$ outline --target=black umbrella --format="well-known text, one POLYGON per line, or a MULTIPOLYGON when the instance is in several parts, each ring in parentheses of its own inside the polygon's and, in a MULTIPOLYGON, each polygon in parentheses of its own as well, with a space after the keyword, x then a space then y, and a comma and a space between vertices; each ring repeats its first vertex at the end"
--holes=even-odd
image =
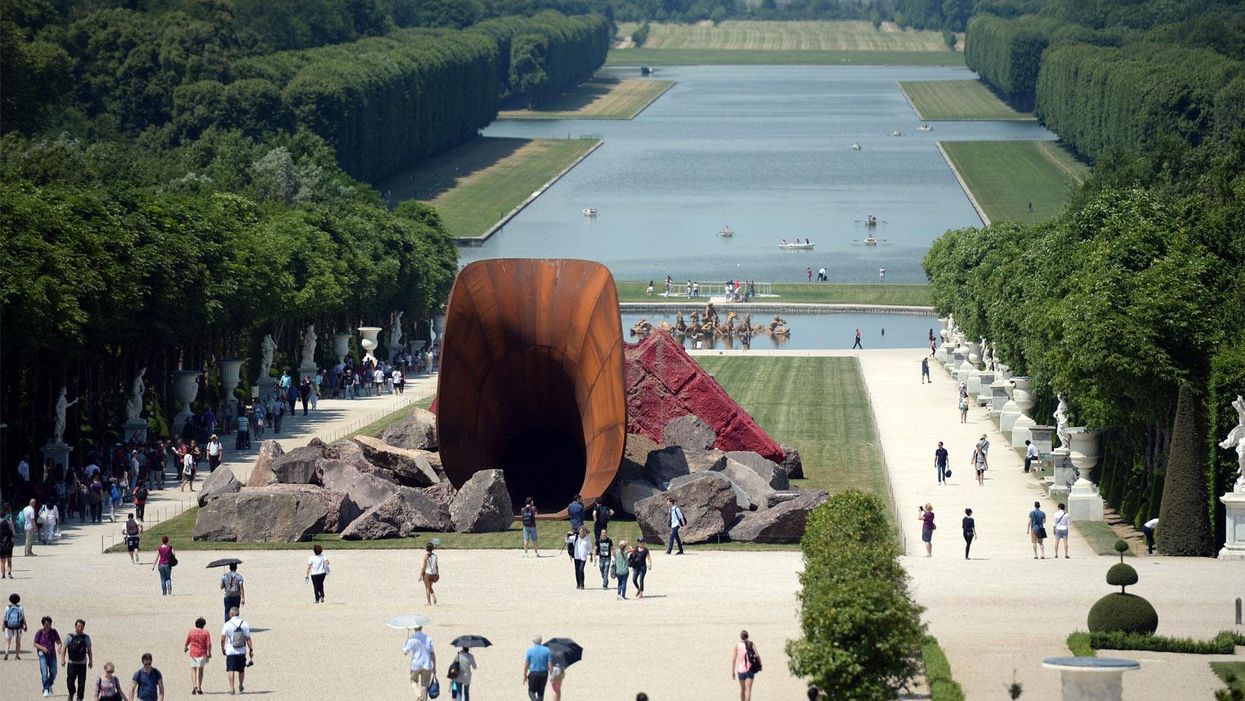
POLYGON ((235 558, 224 558, 211 561, 206 566, 206 568, 224 567, 233 564, 241 564, 242 560, 235 558))
POLYGON ((544 644, 551 651, 554 662, 564 668, 569 666, 582 659, 583 649, 579 644, 568 638, 554 638, 546 641, 544 644))
POLYGON ((453 647, 460 648, 488 647, 492 645, 491 641, 484 637, 479 635, 461 635, 450 642, 453 647))

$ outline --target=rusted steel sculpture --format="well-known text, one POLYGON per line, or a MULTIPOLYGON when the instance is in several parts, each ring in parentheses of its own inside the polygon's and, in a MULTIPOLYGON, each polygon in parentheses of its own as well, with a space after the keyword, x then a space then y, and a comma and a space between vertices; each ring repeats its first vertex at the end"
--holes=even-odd
POLYGON ((515 509, 530 495, 542 512, 559 511, 579 492, 588 505, 610 486, 619 468, 625 440, 626 414, 623 381, 623 350, 617 293, 611 273, 599 263, 579 260, 497 259, 471 263, 461 271, 451 293, 446 319, 438 384, 437 423, 441 459, 448 479, 458 488, 479 470, 503 468, 515 509))

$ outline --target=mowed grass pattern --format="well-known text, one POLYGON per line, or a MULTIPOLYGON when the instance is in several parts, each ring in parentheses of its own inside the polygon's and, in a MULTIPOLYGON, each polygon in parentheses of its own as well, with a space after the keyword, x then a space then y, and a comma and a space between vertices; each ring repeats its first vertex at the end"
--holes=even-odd
POLYGON ((963 53, 948 51, 853 51, 849 50, 823 51, 799 50, 693 49, 662 50, 641 48, 637 49, 616 49, 609 52, 606 64, 616 66, 732 65, 908 65, 931 66, 964 66, 963 53))
MULTIPOLYGON (((825 283, 777 283, 772 286, 773 293, 779 296, 758 298, 758 302, 767 303, 774 302, 908 306, 931 306, 929 284, 847 284, 825 283)), ((682 298, 686 304, 686 298, 673 297, 669 298, 661 297, 662 281, 656 280, 654 296, 646 295, 648 282, 622 281, 617 283, 621 302, 676 303, 682 298)), ((702 306, 707 300, 705 296, 696 301, 702 306)), ((676 291, 682 292, 684 287, 676 285, 676 291)), ((708 291, 702 286, 702 296, 708 291)))
POLYGON ((884 462, 863 377, 855 358, 835 357, 731 357, 698 356, 697 361, 711 373, 726 390, 776 441, 795 446, 801 453, 806 479, 794 481, 800 487, 822 489, 835 493, 849 489, 859 489, 890 501, 884 462))
POLYGON ((940 142, 952 163, 991 221, 1013 220, 1029 223, 1044 221, 1057 215, 1066 203, 1072 190, 1087 178, 1089 169, 1054 141, 979 141, 975 142, 940 142), (1030 202, 1034 211, 1028 211, 1030 202))
MULTIPOLYGON (((650 24, 649 37, 641 48, 651 50, 684 50, 693 49, 761 51, 880 51, 937 52, 953 53, 947 48, 940 31, 900 30, 887 25, 880 29, 865 21, 726 21, 718 24, 650 24)), ((619 36, 628 36, 638 28, 639 24, 625 23, 619 26, 619 36)))
POLYGON ((900 87, 921 119, 933 121, 940 120, 1034 120, 1033 114, 1016 111, 996 96, 981 82, 974 80, 949 80, 945 81, 900 81, 900 87))
POLYGON ((451 235, 464 238, 481 236, 508 212, 598 144, 594 139, 539 140, 480 137, 438 156, 378 186, 381 191, 390 190, 397 201, 413 198, 434 205, 451 235))
POLYGON ((580 85, 568 92, 550 99, 532 109, 506 110, 499 113, 499 118, 508 119, 542 120, 547 119, 632 119, 674 85, 674 81, 638 79, 595 79, 580 85))

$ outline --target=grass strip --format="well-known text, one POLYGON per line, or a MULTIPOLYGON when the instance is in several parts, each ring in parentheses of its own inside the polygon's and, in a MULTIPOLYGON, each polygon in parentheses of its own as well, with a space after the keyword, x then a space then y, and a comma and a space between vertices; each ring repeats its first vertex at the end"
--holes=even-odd
POLYGON ((1035 119, 1034 114, 1018 112, 999 98, 982 82, 975 80, 944 80, 940 81, 900 81, 899 85, 920 118, 928 121, 955 120, 1030 121, 1035 119))
POLYGON ((1224 681, 1228 688, 1221 693, 1217 691, 1216 698, 1228 701, 1235 699, 1245 698, 1245 662, 1210 662, 1210 666, 1213 672, 1224 681), (1234 697, 1233 692, 1237 693, 1234 697))
MULTIPOLYGON (((1072 524, 1085 539, 1095 554, 1100 555, 1118 556, 1120 554, 1114 549, 1115 544, 1120 538, 1108 524, 1104 522, 1077 521, 1072 524)), ((1130 550, 1124 552, 1124 557, 1135 557, 1134 553, 1130 550)))
POLYGON ((927 636, 922 646, 922 654, 924 665, 926 682, 930 691, 930 697, 932 701, 964 701, 964 695, 962 687, 952 676, 949 663, 936 638, 932 636, 927 636))
POLYGON ((1030 224, 1045 221, 1057 215, 1066 204, 1073 189, 1079 186, 1089 174, 1088 167, 1079 162, 1056 142, 1046 141, 967 141, 963 142, 939 142, 949 159, 991 222, 1012 220, 1030 224))
MULTIPOLYGON (((931 306, 930 289, 929 284, 850 284, 828 283, 774 283, 771 290, 778 297, 761 297, 754 300, 759 303, 776 302, 873 305, 896 306, 931 306)), ((693 304, 702 307, 708 300, 708 290, 702 285, 701 293, 703 297, 698 300, 689 300, 685 297, 675 297, 667 298, 660 296, 663 281, 657 280, 654 284, 654 296, 647 296, 648 281, 617 281, 620 302, 672 303, 693 304)), ((684 288, 676 283, 675 290, 681 292, 684 288)))
POLYGON ((629 120, 634 118, 665 92, 674 85, 675 81, 661 80, 603 78, 596 78, 579 85, 567 92, 552 98, 530 109, 502 110, 497 117, 502 119, 525 120, 579 119, 629 120))
MULTIPOLYGON (((728 50, 813 51, 839 51, 852 52, 875 51, 950 52, 940 31, 906 30, 889 23, 876 27, 864 20, 817 21, 729 20, 716 23, 651 23, 643 48, 657 50, 700 49, 728 50)), ((624 23, 619 26, 619 36, 630 36, 640 25, 633 23, 624 23)))
POLYGON ((846 51, 711 49, 641 49, 612 49, 607 56, 606 65, 615 66, 728 65, 904 65, 927 66, 964 66, 963 53, 948 51, 846 51))

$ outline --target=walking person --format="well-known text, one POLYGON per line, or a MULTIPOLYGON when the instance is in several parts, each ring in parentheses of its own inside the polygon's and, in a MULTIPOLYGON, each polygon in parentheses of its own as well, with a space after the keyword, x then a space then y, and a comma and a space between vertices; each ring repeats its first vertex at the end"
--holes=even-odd
POLYGON ((935 452, 935 465, 939 484, 946 484, 946 474, 948 466, 948 459, 949 453, 945 448, 943 442, 939 440, 938 447, 935 452))
POLYGON ((190 675, 192 683, 192 695, 203 695, 202 684, 206 664, 211 660, 212 647, 210 634, 206 629, 206 621, 202 616, 195 620, 194 626, 188 633, 184 645, 184 651, 190 656, 190 675))
POLYGON ((320 603, 325 600, 324 587, 324 581, 331 568, 327 558, 323 553, 322 545, 316 544, 313 548, 313 554, 309 557, 305 579, 312 583, 315 603, 320 603))
POLYGON ((115 667, 110 660, 103 665, 103 673, 95 682, 94 701, 132 701, 132 699, 127 699, 122 690, 122 680, 115 675, 115 667))
POLYGON ((1059 557, 1060 542, 1063 543, 1064 556, 1066 560, 1070 558, 1068 551, 1068 542, 1071 519, 1070 515, 1066 510, 1065 504, 1059 503, 1057 506, 1057 510, 1053 516, 1053 529, 1055 540, 1055 544, 1054 559, 1059 557))
POLYGON ((630 549, 626 541, 620 541, 618 549, 614 557, 614 574, 617 584, 617 591, 616 598, 620 600, 626 600, 626 596, 629 568, 629 557, 630 549))
POLYGON ((974 448, 973 460, 973 464, 979 486, 984 486, 984 474, 988 468, 988 464, 985 452, 980 447, 974 448))
POLYGON ((566 667, 555 661, 550 668, 549 679, 549 683, 553 693, 553 701, 561 701, 561 691, 566 675, 566 667))
POLYGON ((932 383, 932 379, 930 375, 930 371, 928 357, 923 357, 921 361, 921 380, 922 384, 932 383))
POLYGON ((9 596, 9 605, 4 609, 3 622, 6 644, 4 660, 8 660, 11 645, 16 659, 20 660, 22 633, 27 631, 28 627, 23 608, 20 604, 21 596, 15 592, 9 596))
POLYGON ((437 599, 433 585, 439 581, 439 567, 438 556, 434 551, 435 547, 434 543, 430 542, 425 545, 425 553, 420 570, 421 574, 420 577, 424 584, 426 596, 426 601, 428 605, 436 605, 437 599))
POLYGON ((550 669, 551 655, 549 648, 542 644, 542 637, 538 635, 533 639, 533 643, 525 653, 523 680, 527 685, 529 701, 543 701, 545 688, 547 683, 550 669))
POLYGON ((600 498, 595 502, 591 511, 591 515, 593 519, 593 533, 594 543, 599 543, 603 531, 607 530, 610 517, 615 513, 600 498))
POLYGON ((24 543, 24 556, 29 557, 36 556, 34 552, 34 537, 36 525, 36 509, 37 501, 32 498, 23 510, 21 514, 25 540, 24 543))
POLYGON ((862 336, 861 332, 858 328, 855 330, 854 343, 852 349, 863 349, 862 342, 862 336))
POLYGON ((402 651, 403 655, 410 655, 410 683, 415 690, 417 701, 428 701, 428 687, 435 676, 436 660, 434 647, 432 639, 424 633, 421 626, 416 626, 405 642, 402 651))
POLYGON ((607 530, 603 529, 597 533, 598 537, 595 548, 595 553, 602 580, 602 589, 608 589, 612 562, 613 542, 608 536, 607 530))
POLYGON ((578 533, 579 529, 584 525, 585 515, 585 508, 582 502, 582 495, 576 494, 571 502, 567 507, 567 511, 570 528, 573 532, 578 533))
POLYGON ((1037 446, 1033 444, 1031 440, 1025 440, 1026 454, 1024 460, 1024 472, 1029 473, 1034 462, 1040 463, 1040 454, 1037 446))
POLYGON ((237 692, 244 692, 244 679, 248 656, 253 660, 254 652, 250 626, 240 617, 238 608, 230 610, 230 618, 223 626, 220 640, 221 652, 225 656, 227 676, 230 689, 230 694, 234 694, 235 686, 235 674, 237 681, 237 692))
POLYGON ((162 595, 171 595, 173 590, 171 578, 172 569, 175 558, 172 547, 168 543, 168 536, 166 535, 161 537, 161 545, 157 548, 155 560, 153 563, 153 569, 158 569, 160 577, 162 595))
MULTIPOLYGON (((1145 522, 1141 529, 1145 537, 1149 556, 1154 554, 1155 540, 1155 533, 1156 529, 1159 524, 1159 518, 1155 517, 1145 522)), ((11 569, 10 576, 11 578, 11 569)), ((11 559, 10 564, 11 567, 11 559)))
POLYGON ((975 520, 972 515, 973 512, 971 508, 965 508, 965 515, 962 520, 962 527, 965 544, 965 560, 970 559, 970 550, 972 542, 976 537, 975 520))
POLYGON ((0 506, 0 579, 7 577, 12 578, 12 558, 16 535, 16 529, 10 515, 10 506, 6 503, 0 506))
POLYGON ((195 459, 193 451, 187 446, 181 457, 181 476, 182 480, 179 486, 179 491, 184 491, 188 486, 193 493, 193 482, 195 470, 195 459))
POLYGON ((52 621, 51 617, 44 615, 41 620, 42 627, 34 634, 33 643, 38 657, 39 663, 43 697, 50 697, 57 673, 57 662, 60 652, 59 648, 63 646, 60 636, 57 630, 52 627, 52 621))
POLYGON ((1047 537, 1047 533, 1045 528, 1046 516, 1040 507, 1040 502, 1035 501, 1033 510, 1028 514, 1026 531, 1030 536, 1034 554, 1034 559, 1039 559, 1039 549, 1041 559, 1045 559, 1044 541, 1047 537))
POLYGON ((140 524, 143 523, 145 514, 145 507, 149 492, 147 485, 141 481, 133 493, 133 498, 135 509, 135 517, 140 524))
POLYGON ((223 452, 223 446, 218 436, 213 434, 206 445, 206 451, 209 462, 209 473, 214 472, 221 464, 223 452))
POLYGON ((123 526, 123 537, 124 537, 128 554, 132 563, 139 564, 139 549, 143 527, 140 523, 135 520, 135 516, 132 512, 123 526))
POLYGON ((961 396, 959 399, 958 407, 960 414, 960 421, 963 425, 967 423, 969 404, 967 397, 961 396))
POLYGON ((61 666, 65 669, 68 697, 72 699, 76 696, 77 701, 82 701, 86 691, 87 670, 93 667, 93 650, 90 636, 85 633, 85 620, 77 619, 74 625, 74 632, 65 639, 61 654, 61 666))
POLYGON ((644 536, 640 536, 635 547, 631 551, 629 557, 629 565, 632 572, 632 582, 635 589, 637 598, 643 598, 646 573, 653 567, 651 553, 647 547, 644 536))
POLYGON ((585 587, 585 569, 587 564, 593 556, 593 550, 586 526, 581 526, 574 539, 572 556, 574 563, 575 572, 576 588, 582 591, 585 587))
POLYGON ((151 653, 144 653, 141 658, 142 665, 140 669, 135 672, 131 680, 131 692, 130 696, 132 701, 163 701, 165 695, 162 674, 153 665, 153 657, 151 653))
POLYGON ((470 686, 473 669, 477 668, 477 664, 468 647, 462 647, 457 654, 446 674, 452 681, 452 696, 463 701, 470 701, 470 686), (453 693, 456 688, 457 693, 453 693))
POLYGON ((676 503, 673 497, 667 497, 667 502, 669 509, 669 516, 671 532, 667 542, 667 554, 670 555, 677 542, 679 556, 684 553, 683 544, 679 534, 680 528, 686 526, 686 520, 683 513, 676 503))
POLYGON ((932 557, 932 540, 933 532, 936 528, 934 511, 931 504, 927 502, 923 507, 919 507, 919 518, 922 522, 922 540, 925 545, 926 555, 932 557))
POLYGON ((227 622, 232 617, 231 610, 240 610, 241 605, 245 605, 245 578, 237 572, 237 563, 229 563, 227 572, 222 575, 220 582, 220 588, 223 593, 224 618, 227 622))
POLYGON ((538 512, 534 504, 532 497, 527 497, 525 505, 521 508, 521 516, 523 531, 523 554, 526 558, 528 549, 530 543, 532 549, 536 557, 540 558, 537 546, 537 535, 536 519, 538 512))
POLYGON ((750 639, 747 631, 743 630, 740 634, 740 639, 733 648, 731 658, 732 678, 738 679, 740 687, 740 701, 750 701, 755 675, 761 670, 760 659, 754 644, 750 639))

